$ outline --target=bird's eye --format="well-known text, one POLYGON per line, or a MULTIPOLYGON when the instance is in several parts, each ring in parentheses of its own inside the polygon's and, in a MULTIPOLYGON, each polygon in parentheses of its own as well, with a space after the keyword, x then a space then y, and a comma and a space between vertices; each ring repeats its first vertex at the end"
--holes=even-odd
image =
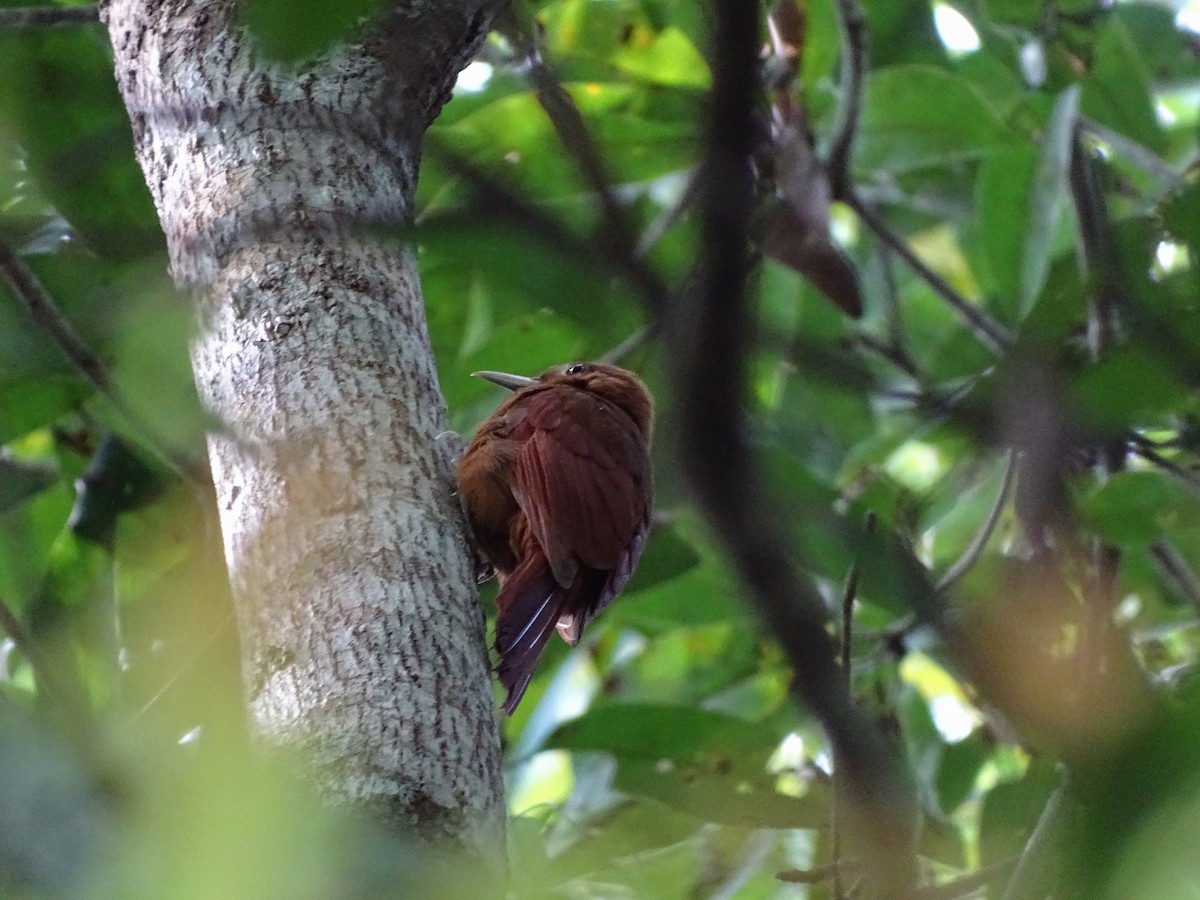
POLYGON ((589 370, 589 365, 582 363, 575 363, 568 366, 564 371, 564 375, 573 375, 582 374, 589 370))

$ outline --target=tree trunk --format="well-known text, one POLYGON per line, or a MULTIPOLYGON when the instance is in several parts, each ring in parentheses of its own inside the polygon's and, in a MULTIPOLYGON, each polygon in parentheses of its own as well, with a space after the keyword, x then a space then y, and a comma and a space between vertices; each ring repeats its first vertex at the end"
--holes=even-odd
POLYGON ((139 160, 155 198, 176 282, 194 292, 201 316, 191 356, 200 397, 217 419, 209 449, 243 652, 243 677, 253 732, 263 744, 298 752, 322 793, 336 803, 382 815, 390 824, 499 863, 503 848, 504 809, 498 736, 480 610, 447 463, 435 450, 434 437, 446 427, 413 256, 397 236, 410 219, 422 134, 449 94, 455 76, 483 38, 494 10, 489 0, 427 0, 419 4, 382 4, 386 12, 296 70, 256 53, 234 15, 240 4, 207 0, 111 0, 102 9, 115 51, 117 80, 131 117, 139 160))

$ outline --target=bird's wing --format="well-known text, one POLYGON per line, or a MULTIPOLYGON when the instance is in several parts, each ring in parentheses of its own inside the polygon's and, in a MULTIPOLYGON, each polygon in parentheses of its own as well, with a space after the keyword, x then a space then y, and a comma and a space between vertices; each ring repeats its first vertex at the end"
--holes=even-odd
POLYGON ((528 520, 531 533, 540 545, 558 582, 565 587, 573 583, 581 566, 610 573, 593 609, 587 610, 587 619, 611 600, 627 582, 645 543, 650 514, 650 469, 646 447, 632 420, 622 412, 579 390, 547 391, 533 398, 522 426, 529 432, 516 461, 513 493, 528 520))

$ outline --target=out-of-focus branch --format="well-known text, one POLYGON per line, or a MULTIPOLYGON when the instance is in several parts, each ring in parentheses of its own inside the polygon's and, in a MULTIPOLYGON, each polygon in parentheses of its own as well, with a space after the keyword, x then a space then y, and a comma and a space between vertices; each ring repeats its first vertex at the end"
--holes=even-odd
MULTIPOLYGON (((1076 124, 1071 147, 1070 183, 1077 218, 1085 268, 1091 276, 1092 290, 1088 306, 1088 341, 1092 359, 1098 361, 1105 357, 1120 339, 1121 311, 1128 305, 1123 297, 1117 250, 1104 194, 1092 159, 1081 138, 1080 128, 1076 124)), ((1112 611, 1118 600, 1118 572, 1121 562, 1121 550, 1096 536, 1092 540, 1091 578, 1084 595, 1084 605, 1077 651, 1081 685, 1098 682, 1109 665, 1105 648, 1111 643, 1112 611)), ((1105 440, 1098 448, 1095 473, 1102 481, 1125 468, 1128 443, 1121 435, 1105 440)))
POLYGON ((610 245, 599 246, 596 242, 575 235, 561 222, 516 193, 457 153, 435 142, 428 142, 424 151, 461 178, 474 191, 481 202, 480 207, 464 212, 464 220, 476 225, 482 216, 494 216, 506 219, 545 241, 548 245, 596 262, 629 282, 639 296, 652 320, 657 320, 670 302, 671 290, 659 274, 636 254, 610 245))
POLYGON ((1022 853, 1001 900, 1034 900, 1047 896, 1051 874, 1051 867, 1064 826, 1066 801, 1064 787, 1059 787, 1050 797, 1022 853))
POLYGON ((828 616, 821 597, 792 563, 789 540, 777 521, 754 465, 744 433, 743 411, 747 338, 751 332, 744 283, 748 265, 748 236, 755 195, 751 158, 755 150, 755 110, 760 100, 758 73, 760 5, 746 0, 720 0, 715 5, 712 69, 714 80, 699 203, 702 214, 699 282, 690 301, 670 311, 668 334, 672 380, 678 392, 679 458, 686 478, 717 537, 746 585, 762 620, 780 644, 794 672, 797 694, 825 729, 846 780, 849 803, 848 826, 861 846, 869 849, 867 878, 871 894, 900 897, 915 881, 914 793, 895 756, 849 695, 827 627, 828 616))
POLYGON ((105 365, 80 336, 33 271, 7 243, 0 241, 0 276, 33 319, 50 337, 58 348, 89 385, 106 398, 115 410, 158 455, 173 472, 199 486, 207 485, 205 479, 196 474, 198 465, 181 453, 146 423, 127 403, 113 382, 105 365))
POLYGON ((869 65, 869 42, 865 16, 859 0, 836 0, 841 38, 841 79, 837 122, 828 152, 826 166, 834 199, 840 200, 849 194, 852 184, 850 172, 852 151, 865 97, 865 83, 869 65))
POLYGON ((1194 493, 1200 494, 1200 475, 1187 469, 1168 458, 1157 452, 1151 443, 1141 436, 1135 434, 1130 436, 1134 451, 1138 456, 1170 473, 1177 478, 1194 493))
POLYGON ((954 312, 962 323, 986 346, 999 356, 1012 342, 1012 336, 1005 327, 963 297, 944 279, 925 264, 915 253, 901 236, 894 232, 884 218, 852 189, 843 199, 878 238, 904 260, 954 312))
POLYGON ((662 238, 683 216, 698 198, 700 181, 698 172, 693 171, 688 175, 687 182, 678 200, 660 214, 645 228, 636 245, 636 254, 639 258, 647 256, 662 238))
POLYGON ((0 29, 28 29, 82 25, 99 23, 98 4, 72 7, 48 6, 20 7, 0 9, 0 29))
POLYGON ((653 332, 651 326, 641 326, 620 343, 601 356, 598 361, 618 365, 624 362, 631 354, 644 345, 653 332))
POLYGON ((100 359, 85 343, 32 270, 7 243, 0 241, 0 272, 9 288, 26 309, 37 324, 46 331, 63 354, 79 373, 97 392, 109 396, 112 392, 112 383, 106 368, 100 359))
POLYGON ((59 704, 66 703, 68 694, 59 687, 51 667, 42 655, 40 650, 24 625, 10 607, 6 600, 0 597, 0 628, 25 658, 32 670, 39 689, 46 697, 59 704))
MULTIPOLYGON (((846 580, 841 601, 840 662, 846 692, 853 697, 853 611, 857 599, 860 576, 860 566, 857 558, 851 565, 846 580)), ((834 900, 845 900, 847 895, 843 877, 842 859, 843 849, 843 821, 842 798, 844 774, 836 759, 831 785, 831 853, 833 865, 832 887, 834 900)), ((866 523, 866 531, 874 531, 875 518, 872 512, 866 523)))
POLYGON ((602 157, 574 100, 523 30, 513 29, 507 36, 521 56, 535 88, 535 96, 551 123, 564 149, 574 160, 586 184, 595 194, 600 207, 602 240, 611 245, 613 253, 631 258, 637 255, 634 239, 635 230, 615 194, 602 157))
POLYGON ((1145 146, 1106 126, 1091 119, 1081 117, 1079 124, 1082 130, 1108 145, 1118 154, 1127 159, 1150 176, 1173 186, 1177 182, 1182 173, 1145 146))
POLYGON ((965 551, 943 574, 934 587, 938 594, 945 593, 961 578, 980 557, 991 537, 1006 505, 1016 471, 1016 453, 1010 450, 1006 459, 1002 482, 995 501, 980 530, 965 551))

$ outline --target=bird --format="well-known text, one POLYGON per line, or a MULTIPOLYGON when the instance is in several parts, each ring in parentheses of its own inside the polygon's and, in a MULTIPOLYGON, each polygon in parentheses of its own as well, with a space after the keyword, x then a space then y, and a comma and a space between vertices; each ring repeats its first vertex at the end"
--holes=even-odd
POLYGON ((640 379, 630 371, 605 363, 575 362, 550 369, 534 378, 487 370, 472 374, 514 392, 480 427, 457 464, 458 494, 477 546, 499 577, 494 647, 498 657, 497 676, 507 695, 502 708, 510 716, 520 703, 547 642, 556 629, 569 646, 576 646, 584 627, 622 591, 641 557, 650 527, 653 491, 650 450, 654 414, 652 397, 640 379))

